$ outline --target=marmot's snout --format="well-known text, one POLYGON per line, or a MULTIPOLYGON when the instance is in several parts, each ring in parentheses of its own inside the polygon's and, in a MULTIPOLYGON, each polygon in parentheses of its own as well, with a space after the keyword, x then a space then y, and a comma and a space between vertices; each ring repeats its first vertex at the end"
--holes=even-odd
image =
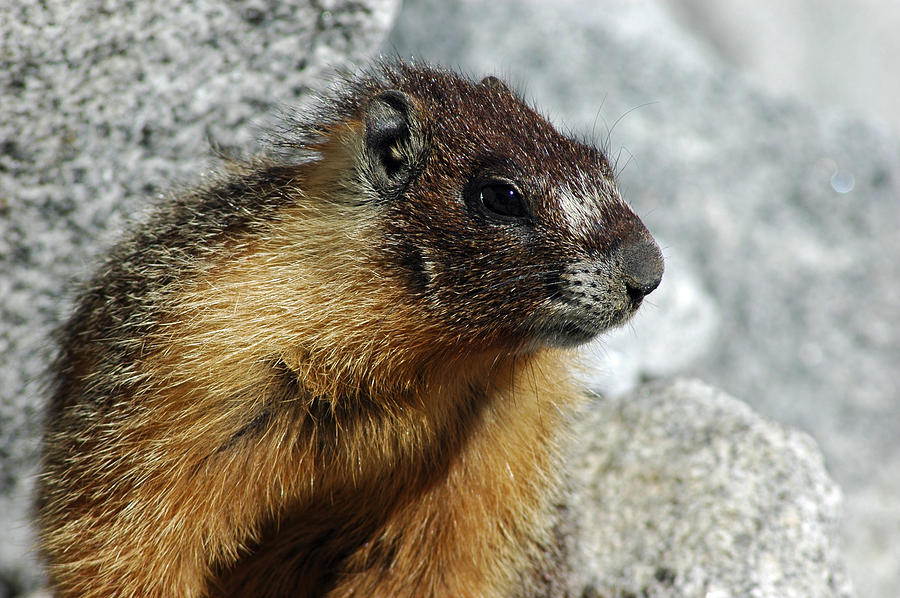
POLYGON ((661 251, 655 241, 647 234, 624 246, 621 251, 622 267, 624 280, 628 294, 635 306, 639 305, 645 296, 655 290, 660 284, 664 270, 664 262, 661 251))

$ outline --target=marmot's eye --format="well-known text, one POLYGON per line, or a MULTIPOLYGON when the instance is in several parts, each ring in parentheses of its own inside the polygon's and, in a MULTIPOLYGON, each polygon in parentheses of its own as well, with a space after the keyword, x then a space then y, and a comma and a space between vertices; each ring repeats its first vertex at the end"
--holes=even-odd
POLYGON ((529 216, 524 203, 520 194, 512 185, 504 183, 489 183, 480 188, 480 200, 487 210, 495 214, 507 217, 516 218, 523 218, 529 216))

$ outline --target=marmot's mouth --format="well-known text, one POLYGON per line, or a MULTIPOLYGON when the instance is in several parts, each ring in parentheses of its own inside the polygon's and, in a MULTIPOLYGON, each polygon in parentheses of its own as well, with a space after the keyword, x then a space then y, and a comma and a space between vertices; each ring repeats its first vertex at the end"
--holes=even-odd
POLYGON ((601 331, 592 328, 588 328, 579 323, 570 321, 566 322, 560 322, 540 329, 539 334, 545 342, 553 346, 566 347, 576 346, 587 342, 594 338, 601 331))
POLYGON ((623 325, 636 311, 641 302, 630 302, 625 306, 613 312, 605 314, 601 317, 597 314, 562 314, 542 320, 532 328, 538 341, 557 347, 573 347, 590 341, 600 334, 612 328, 623 325))
POLYGON ((534 327, 536 340, 547 345, 557 347, 574 347, 588 342, 604 331, 608 327, 599 325, 595 320, 568 317, 556 317, 542 322, 534 327))

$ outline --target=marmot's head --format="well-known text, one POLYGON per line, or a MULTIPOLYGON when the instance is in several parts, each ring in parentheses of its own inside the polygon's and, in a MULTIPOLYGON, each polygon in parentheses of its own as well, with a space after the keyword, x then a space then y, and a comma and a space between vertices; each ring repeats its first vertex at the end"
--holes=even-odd
POLYGON ((627 320, 660 281, 663 271, 662 254, 647 229, 618 194, 609 162, 601 151, 563 135, 496 78, 488 77, 477 84, 451 73, 417 65, 390 65, 354 81, 334 105, 355 123, 355 134, 347 137, 355 164, 352 196, 372 204, 381 225, 377 250, 383 275, 398 281, 418 305, 422 320, 443 327, 459 340, 516 347, 575 345, 627 320))

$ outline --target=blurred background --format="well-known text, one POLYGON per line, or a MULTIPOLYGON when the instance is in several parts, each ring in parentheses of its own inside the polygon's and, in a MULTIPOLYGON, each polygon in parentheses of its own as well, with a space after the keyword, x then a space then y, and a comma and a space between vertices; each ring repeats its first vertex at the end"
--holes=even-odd
POLYGON ((832 0, 828 2, 814 2, 806 0, 784 0, 777 2, 690 0, 667 0, 664 4, 684 32, 705 45, 716 56, 737 70, 755 85, 775 94, 791 96, 816 108, 826 110, 837 109, 860 116, 876 126, 887 127, 894 134, 900 133, 900 35, 900 5, 890 0, 832 0))
POLYGON ((827 467, 845 493, 843 537, 848 566, 860 597, 894 598, 900 585, 900 237, 900 6, 893 0, 770 1, 654 0, 405 0, 296 0, 160 0, 153 2, 0 1, 0 550, 0 598, 37 584, 26 521, 37 446, 41 372, 50 354, 49 331, 67 310, 64 289, 87 272, 127 219, 174 184, 194 184, 211 166, 210 145, 248 149, 282 106, 300 104, 327 81, 331 67, 363 62, 375 51, 431 60, 477 75, 492 73, 508 79, 559 127, 602 145, 616 164, 621 190, 663 246, 667 261, 666 279, 633 323, 588 349, 592 387, 607 394, 620 394, 647 380, 681 375, 698 377, 745 401, 766 417, 808 432, 822 449, 827 467))

